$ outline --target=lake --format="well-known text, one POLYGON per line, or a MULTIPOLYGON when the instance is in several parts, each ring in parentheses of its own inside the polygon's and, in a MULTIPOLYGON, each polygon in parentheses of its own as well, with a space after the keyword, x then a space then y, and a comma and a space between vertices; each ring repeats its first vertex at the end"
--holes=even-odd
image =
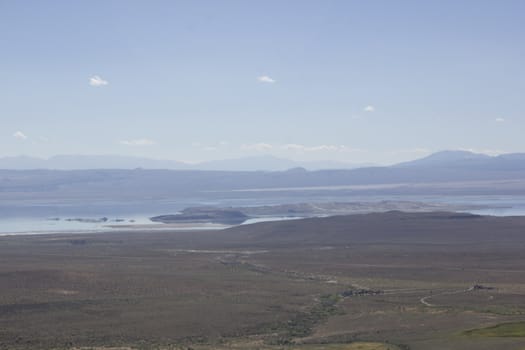
MULTIPOLYGON (((108 201, 94 202, 74 201, 62 202, 57 200, 45 202, 19 201, 0 204, 0 234, 23 234, 77 232, 97 232, 111 230, 129 230, 131 226, 144 229, 177 229, 172 227, 150 221, 149 217, 164 214, 174 214, 185 208, 193 206, 214 206, 218 207, 241 206, 251 206, 313 202, 375 202, 387 200, 394 201, 411 201, 429 203, 444 203, 456 205, 475 205, 488 207, 483 209, 469 210, 473 214, 504 216, 525 215, 525 196, 506 196, 496 195, 474 196, 383 196, 355 196, 320 190, 315 192, 307 191, 278 192, 270 196, 254 192, 248 194, 228 193, 221 196, 204 196, 197 198, 166 199, 160 200, 150 199, 120 202, 108 201), (102 217, 108 220, 99 221, 102 217)), ((260 218, 252 219, 246 223, 287 219, 283 217, 260 218)), ((201 229, 203 225, 193 226, 181 226, 181 229, 201 229)), ((208 228, 221 228, 225 226, 216 225, 208 228)))

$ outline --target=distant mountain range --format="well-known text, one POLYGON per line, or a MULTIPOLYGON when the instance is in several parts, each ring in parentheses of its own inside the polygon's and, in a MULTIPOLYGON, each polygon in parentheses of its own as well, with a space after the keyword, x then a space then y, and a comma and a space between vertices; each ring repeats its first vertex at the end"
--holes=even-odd
POLYGON ((130 156, 96 155, 59 155, 47 159, 23 156, 9 157, 0 158, 0 169, 22 170, 43 169, 66 170, 109 169, 135 169, 139 168, 146 169, 191 170, 249 171, 281 171, 301 167, 309 170, 332 169, 351 169, 374 165, 370 163, 359 164, 331 161, 306 161, 302 162, 271 156, 261 156, 209 161, 194 164, 172 160, 163 160, 130 156))
MULTIPOLYGON (((378 167, 372 163, 351 163, 332 161, 296 161, 267 155, 261 156, 209 161, 197 163, 190 163, 172 160, 163 160, 139 157, 104 155, 59 155, 46 159, 26 156, 6 157, 0 158, 0 169, 19 170, 49 169, 54 170, 120 169, 151 169, 229 171, 283 171, 295 168, 303 168, 311 171, 332 169, 336 170, 378 167)), ((432 154, 426 157, 394 165, 389 168, 405 168, 409 167, 430 168, 434 167, 447 168, 492 168, 501 170, 525 167, 525 153, 504 154, 497 156, 490 156, 483 154, 456 150, 458 151, 443 151, 432 154)))
MULTIPOLYGON (((223 196, 269 198, 294 195, 303 196, 304 192, 321 194, 330 191, 330 197, 341 195, 416 195, 423 194, 484 195, 488 194, 525 195, 525 154, 508 154, 497 156, 489 156, 461 151, 444 151, 420 159, 391 166, 362 167, 355 169, 327 169, 311 171, 301 167, 292 168, 285 171, 206 171, 191 169, 184 163, 184 170, 158 169, 144 169, 148 165, 166 169, 165 163, 142 163, 139 169, 124 156, 119 163, 113 157, 114 163, 103 163, 99 160, 86 157, 82 163, 77 158, 66 164, 70 167, 95 168, 61 171, 44 169, 36 170, 0 170, 0 204, 0 212, 17 209, 7 203, 11 201, 57 198, 86 202, 90 200, 107 200, 109 204, 114 200, 136 200, 142 203, 145 199, 174 198, 181 200, 185 198, 205 198, 209 200, 223 196), (134 169, 101 169, 105 166, 109 168, 122 167, 124 163, 134 169)), ((243 169, 267 169, 264 163, 251 159, 252 163, 246 162, 243 169)), ((211 168, 241 167, 237 162, 227 165, 223 163, 205 164, 211 168)), ((39 163, 41 168, 58 160, 64 162, 68 159, 58 157, 39 163)), ((13 164, 6 163, 4 158, 2 167, 14 168, 13 164)), ((281 162, 281 168, 297 164, 281 162)), ((64 163, 56 163, 55 168, 65 168, 64 163)), ((32 163, 25 158, 26 162, 24 167, 32 167, 32 163)), ((177 163, 167 163, 173 166, 177 163)))
POLYGON ((496 156, 492 156, 466 151, 442 151, 430 155, 426 157, 407 162, 397 164, 393 167, 411 167, 430 168, 434 167, 447 168, 465 168, 478 169, 482 168, 486 170, 525 169, 525 153, 520 153, 504 154, 496 156))

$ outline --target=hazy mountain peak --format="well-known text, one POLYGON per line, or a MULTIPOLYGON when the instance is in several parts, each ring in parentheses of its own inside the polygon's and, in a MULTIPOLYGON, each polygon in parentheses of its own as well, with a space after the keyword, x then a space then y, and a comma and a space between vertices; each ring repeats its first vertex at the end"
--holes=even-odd
POLYGON ((303 173, 308 172, 306 171, 308 170, 303 167, 293 167, 295 168, 291 168, 286 171, 289 173, 303 173))
POLYGON ((130 156, 108 155, 57 155, 47 159, 23 156, 9 157, 0 158, 0 169, 12 169, 17 170, 40 169, 71 170, 101 169, 132 169, 137 168, 162 169, 185 169, 189 166, 186 163, 169 160, 162 160, 130 156))
POLYGON ((412 161, 401 163, 395 166, 431 166, 438 165, 451 164, 460 162, 464 161, 481 160, 487 160, 493 158, 493 157, 483 154, 462 150, 444 150, 432 154, 423 158, 417 159, 412 161))
POLYGON ((172 160, 153 159, 144 157, 113 155, 57 155, 47 159, 23 156, 0 158, 0 169, 24 170, 39 169, 72 170, 101 169, 129 169, 142 168, 146 169, 195 170, 248 171, 283 171, 293 168, 301 167, 309 170, 330 169, 351 169, 360 167, 365 165, 326 160, 314 161, 297 161, 268 155, 264 155, 208 161, 193 164, 172 160))
MULTIPOLYGON (((362 163, 358 164, 327 160, 309 161, 298 161, 267 155, 208 161, 193 164, 172 160, 153 159, 144 157, 109 155, 58 155, 46 159, 26 156, 8 157, 0 158, 0 169, 22 170, 39 169, 74 170, 99 169, 134 169, 138 168, 149 169, 235 171, 284 171, 292 169, 296 172, 301 168, 308 170, 353 169, 375 166, 369 163, 362 163)), ((444 150, 422 158, 394 165, 391 167, 409 167, 420 166, 424 167, 445 166, 461 166, 490 164, 495 167, 525 167, 525 153, 503 154, 499 156, 492 156, 461 150, 444 150)))
POLYGON ((443 150, 445 151, 440 151, 432 154, 426 157, 428 159, 435 159, 452 160, 475 159, 482 159, 491 158, 488 155, 464 150, 443 150))

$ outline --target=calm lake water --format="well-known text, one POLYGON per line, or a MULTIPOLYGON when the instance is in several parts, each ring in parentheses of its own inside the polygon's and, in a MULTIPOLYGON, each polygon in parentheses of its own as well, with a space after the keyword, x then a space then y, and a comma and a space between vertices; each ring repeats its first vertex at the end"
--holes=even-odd
MULTIPOLYGON (((156 215, 176 213, 187 207, 196 206, 216 206, 220 207, 235 206, 249 206, 296 203, 303 202, 376 202, 385 200, 400 201, 413 201, 429 203, 445 203, 457 205, 482 205, 488 208, 469 211, 474 214, 504 216, 518 216, 525 215, 525 196, 347 196, 335 195, 331 193, 303 193, 287 195, 286 193, 271 197, 263 196, 253 193, 249 197, 235 198, 234 196, 222 198, 198 198, 179 200, 148 200, 131 202, 59 203, 0 203, 0 235, 11 234, 57 233, 72 232, 96 232, 112 230, 129 230, 132 224, 138 229, 143 225, 147 225, 147 229, 174 229, 161 223, 152 223, 149 218, 156 215), (104 217, 108 220, 104 222, 83 222, 66 220, 77 218, 95 220, 104 217)), ((245 223, 251 223, 263 221, 288 219, 281 217, 259 219, 251 219, 245 223)), ((186 227, 180 229, 197 229, 203 226, 186 227)), ((222 228, 219 226, 211 228, 222 228)))

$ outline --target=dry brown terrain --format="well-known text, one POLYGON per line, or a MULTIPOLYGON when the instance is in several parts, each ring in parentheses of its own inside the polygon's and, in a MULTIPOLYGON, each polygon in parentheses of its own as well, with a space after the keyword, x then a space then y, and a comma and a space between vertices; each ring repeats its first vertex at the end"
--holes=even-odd
POLYGON ((103 349, 112 348, 151 349, 365 349, 525 349, 525 218, 497 218, 445 213, 410 214, 392 212, 257 224, 222 231, 178 232, 141 232, 0 237, 0 349, 103 349))

